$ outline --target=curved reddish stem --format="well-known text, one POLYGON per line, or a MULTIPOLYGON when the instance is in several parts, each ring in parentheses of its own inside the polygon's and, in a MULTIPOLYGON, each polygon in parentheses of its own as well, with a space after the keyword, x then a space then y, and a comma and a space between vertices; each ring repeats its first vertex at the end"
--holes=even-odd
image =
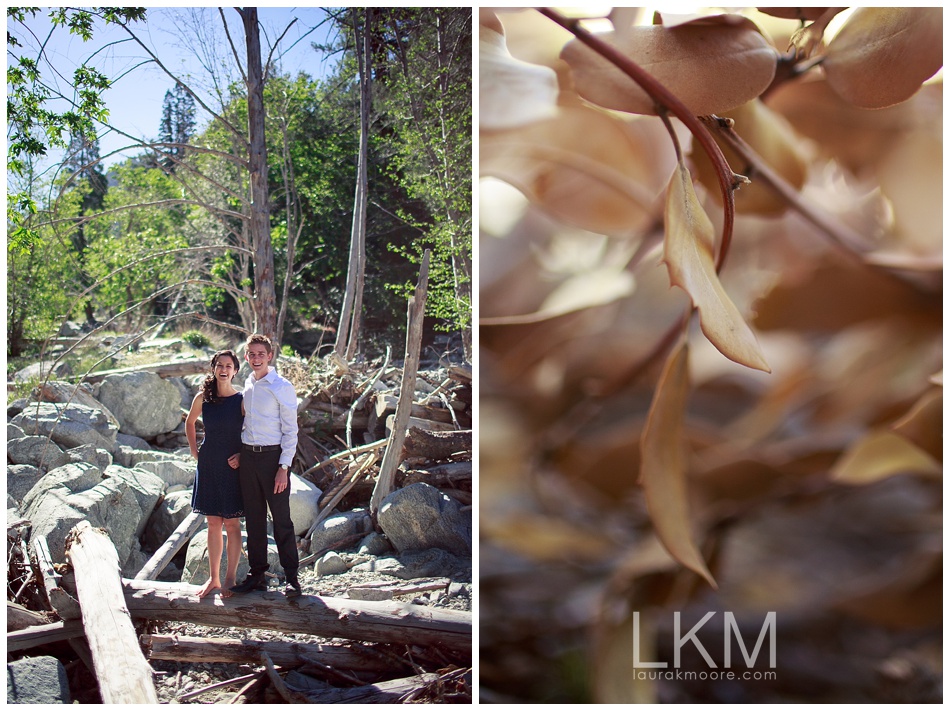
POLYGON ((716 265, 717 271, 721 270, 731 242, 735 212, 733 192, 735 188, 734 175, 719 147, 706 127, 677 97, 637 64, 615 47, 581 27, 578 19, 567 18, 551 8, 538 8, 539 12, 572 33, 575 37, 600 55, 634 80, 658 105, 663 107, 682 121, 709 157, 716 171, 723 199, 724 216, 723 231, 716 265))

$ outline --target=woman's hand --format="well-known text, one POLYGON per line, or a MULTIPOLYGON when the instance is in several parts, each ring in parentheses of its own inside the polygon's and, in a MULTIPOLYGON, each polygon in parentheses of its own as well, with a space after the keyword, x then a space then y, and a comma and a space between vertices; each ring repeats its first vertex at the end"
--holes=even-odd
POLYGON ((230 456, 227 461, 229 465, 232 469, 239 469, 240 465, 240 453, 237 453, 230 456))

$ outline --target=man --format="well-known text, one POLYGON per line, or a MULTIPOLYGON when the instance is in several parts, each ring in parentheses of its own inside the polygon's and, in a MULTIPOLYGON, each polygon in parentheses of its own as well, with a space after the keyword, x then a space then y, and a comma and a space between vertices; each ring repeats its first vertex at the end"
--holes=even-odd
POLYGON ((274 356, 272 343, 268 337, 254 333, 248 338, 245 348, 245 358, 252 370, 243 390, 244 420, 240 458, 239 478, 244 502, 247 550, 250 569, 245 580, 230 589, 237 593, 266 589, 265 574, 268 568, 267 551, 267 507, 270 509, 280 562, 286 577, 285 593, 289 598, 302 595, 297 573, 298 561, 295 530, 290 515, 289 472, 297 446, 297 404, 294 386, 269 365, 274 356))

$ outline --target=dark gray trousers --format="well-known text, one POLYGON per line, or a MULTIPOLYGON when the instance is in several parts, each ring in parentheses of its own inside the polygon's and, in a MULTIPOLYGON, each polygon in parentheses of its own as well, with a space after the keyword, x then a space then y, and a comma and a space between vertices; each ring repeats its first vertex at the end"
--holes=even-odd
POLYGON ((267 510, 269 506, 273 521, 274 537, 278 551, 280 564, 288 578, 295 578, 299 564, 295 533, 290 514, 290 486, 277 495, 273 492, 281 452, 278 450, 256 453, 242 447, 241 453, 239 477, 244 503, 244 511, 249 567, 249 575, 262 575, 268 570, 267 549, 267 510))

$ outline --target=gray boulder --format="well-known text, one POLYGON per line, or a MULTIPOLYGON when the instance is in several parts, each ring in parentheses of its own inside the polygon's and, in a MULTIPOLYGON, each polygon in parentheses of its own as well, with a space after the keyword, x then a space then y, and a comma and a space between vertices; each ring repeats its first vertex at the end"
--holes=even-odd
POLYGON ((425 551, 416 551, 404 553, 396 557, 382 557, 369 560, 354 566, 353 570, 359 572, 368 572, 381 573, 408 580, 413 579, 435 577, 458 577, 470 568, 470 559, 456 556, 442 549, 433 548, 425 551))
POLYGON ((12 423, 22 429, 26 434, 47 437, 52 436, 53 441, 65 449, 91 444, 111 452, 114 448, 117 431, 116 426, 103 411, 76 404, 65 405, 57 403, 31 403, 12 419, 12 423))
MULTIPOLYGON (((174 455, 167 455, 167 457, 157 458, 134 457, 133 461, 137 459, 134 468, 150 472, 164 481, 168 487, 189 487, 193 486, 196 474, 196 463, 193 458, 189 463, 174 455)), ((143 453, 148 455, 153 453, 143 453)))
POLYGON ((342 548, 354 546, 356 542, 351 538, 368 533, 371 528, 371 520, 368 512, 364 510, 354 510, 332 515, 320 522, 310 537, 311 544, 310 549, 311 553, 317 553, 324 550, 335 550, 338 546, 342 548))
POLYGON ((18 504, 22 501, 25 496, 42 477, 44 473, 39 469, 31 465, 19 465, 16 464, 7 466, 7 494, 18 504))
POLYGON ((339 554, 332 551, 330 551, 321 558, 317 560, 314 566, 314 572, 319 576, 342 574, 348 570, 347 564, 339 554))
POLYGON ((323 492, 316 485, 294 474, 290 474, 290 513, 294 528, 298 536, 305 535, 309 530, 316 519, 319 512, 318 504, 323 492))
POLYGON ((392 551, 392 546, 386 537, 374 531, 372 531, 360 541, 357 554, 379 556, 392 551))
POLYGON ((154 373, 144 372, 109 375, 100 384, 98 398, 115 416, 120 424, 119 431, 147 439, 174 430, 181 421, 180 395, 177 388, 154 373))
POLYGON ((16 372, 13 376, 13 382, 26 382, 44 379, 51 372, 57 376, 66 376, 71 375, 71 368, 64 362, 54 363, 47 361, 32 364, 16 372))
POLYGON ((151 550, 157 550, 192 511, 191 503, 192 493, 189 489, 168 493, 155 509, 147 523, 144 536, 145 545, 151 550))
POLYGON ((438 548, 460 556, 470 556, 472 549, 471 515, 461 511, 457 502, 427 483, 416 483, 393 492, 382 501, 378 514, 378 524, 397 552, 418 551, 438 548))
POLYGON ((51 381, 34 388, 32 393, 33 399, 43 402, 83 405, 92 409, 102 410, 118 429, 119 424, 114 416, 93 394, 93 388, 87 384, 76 385, 63 381, 51 381))
POLYGON ((136 538, 140 537, 144 532, 146 525, 167 487, 164 481, 159 477, 147 471, 138 468, 130 469, 119 466, 113 465, 106 468, 103 473, 105 477, 119 480, 125 482, 130 487, 139 506, 141 514, 135 533, 136 538))
POLYGON ((8 663, 6 704, 71 704, 71 700, 66 670, 56 657, 42 656, 40 657, 28 657, 8 663))
POLYGON ((125 446, 137 450, 151 450, 152 448, 151 444, 143 438, 133 435, 131 435, 120 432, 116 438, 116 446, 125 446))
POLYGON ((69 460, 63 449, 46 437, 40 436, 25 436, 17 439, 11 439, 7 441, 7 453, 8 459, 12 464, 29 465, 47 472, 69 462, 69 460))
POLYGON ((100 470, 104 470, 113 464, 113 457, 111 453, 104 449, 98 448, 91 444, 73 448, 65 452, 67 463, 72 462, 87 462, 96 465, 100 470))
POLYGON ((8 422, 8 430, 6 439, 8 440, 21 438, 26 436, 26 433, 18 426, 8 422))
POLYGON ((126 561, 137 544, 137 538, 149 516, 143 511, 155 506, 162 483, 147 472, 132 472, 126 475, 127 470, 114 466, 108 468, 109 477, 102 479, 102 472, 93 464, 83 462, 67 464, 46 474, 25 496, 21 509, 33 525, 33 534, 46 536, 53 562, 63 562, 65 558, 65 539, 72 528, 81 520, 87 520, 95 527, 102 528, 107 532, 116 548, 119 561, 126 561))

